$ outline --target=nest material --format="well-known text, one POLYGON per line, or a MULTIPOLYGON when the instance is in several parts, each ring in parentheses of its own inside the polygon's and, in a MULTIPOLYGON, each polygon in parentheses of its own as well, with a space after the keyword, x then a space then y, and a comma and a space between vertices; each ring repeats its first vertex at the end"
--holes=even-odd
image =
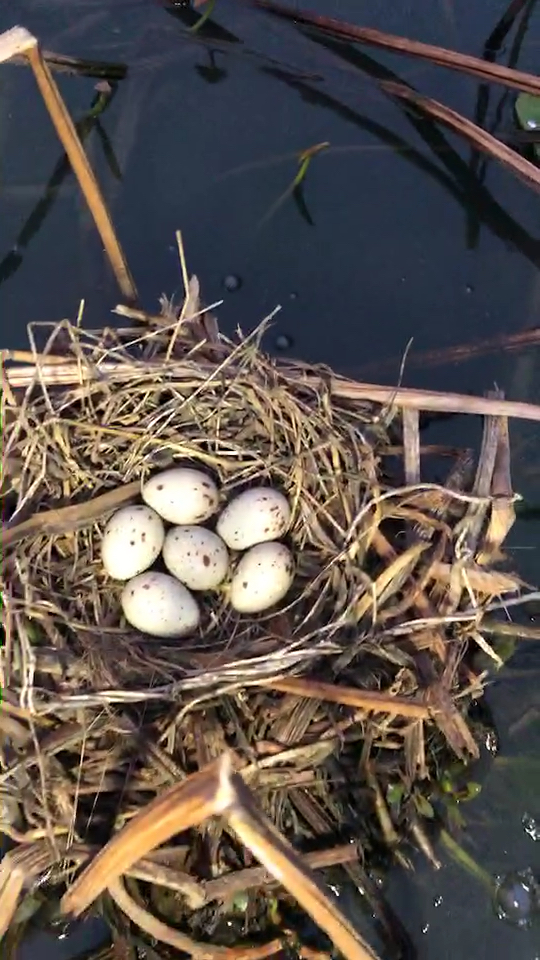
MULTIPOLYGON (((50 860, 61 863, 68 848, 94 850, 171 784, 231 749, 236 767, 278 829, 307 849, 317 840, 320 867, 341 862, 359 880, 343 830, 370 849, 382 841, 394 849, 402 836, 418 840, 419 797, 451 756, 474 758, 478 748, 467 721, 467 707, 483 688, 466 655, 472 643, 497 658, 483 632, 484 617, 506 595, 519 596, 523 586, 517 577, 493 568, 513 518, 506 419, 488 416, 475 477, 469 452, 421 448, 417 412, 341 397, 328 370, 268 358, 259 347, 264 325, 249 337, 226 341, 207 314, 198 313, 192 285, 187 321, 171 314, 150 318, 150 330, 103 330, 93 334, 65 322, 55 327, 28 376, 4 378, 4 549, 3 588, 6 643, 1 666, 7 708, 0 719, 6 737, 0 778, 4 799, 20 812, 6 830, 18 844, 46 844, 50 860), (198 465, 214 474, 225 500, 250 485, 271 483, 284 491, 294 510, 289 539, 297 561, 295 584, 282 609, 253 618, 237 616, 228 605, 226 590, 204 597, 201 633, 187 641, 162 641, 137 635, 121 621, 119 585, 108 580, 100 564, 100 535, 112 509, 137 500, 142 479, 173 463, 198 465), (429 473, 421 483, 420 463, 429 465, 429 453, 444 454, 448 481, 438 485, 429 473), (400 801, 390 812, 386 799, 398 786, 400 801)), ((249 888, 250 857, 215 827, 190 835, 178 875, 172 867, 157 883, 180 892, 182 923, 199 933, 202 904, 222 904, 226 889, 249 888), (203 877, 208 881, 202 903, 189 896, 203 877)), ((133 875, 150 881, 163 866, 157 857, 133 875)))

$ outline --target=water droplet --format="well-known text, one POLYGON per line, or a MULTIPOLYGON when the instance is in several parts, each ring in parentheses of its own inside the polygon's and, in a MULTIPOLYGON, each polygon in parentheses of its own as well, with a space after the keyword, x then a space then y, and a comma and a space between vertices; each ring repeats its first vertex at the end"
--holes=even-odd
POLYGON ((275 347, 277 350, 284 351, 289 350, 293 345, 293 338, 286 334, 278 334, 275 339, 275 347))
POLYGON ((291 291, 289 295, 289 299, 294 301, 298 299, 298 293, 295 291, 291 291))
POLYGON ((540 826, 535 818, 525 813, 522 818, 522 824, 524 831, 533 841, 540 841, 540 826))
POLYGON ((499 918, 519 927, 527 927, 536 916, 540 915, 540 887, 531 869, 528 868, 522 871, 515 871, 496 878, 495 901, 495 909, 499 918))
POLYGON ((223 280, 223 285, 228 292, 236 292, 241 288, 242 284, 242 279, 238 275, 230 274, 225 276, 223 280))
POLYGON ((490 729, 485 732, 484 743, 485 748, 492 756, 496 756, 499 752, 500 746, 499 738, 497 733, 494 729, 490 729))
POLYGON ((471 294, 474 292, 474 288, 471 284, 467 284, 465 288, 465 290, 467 294, 471 294))

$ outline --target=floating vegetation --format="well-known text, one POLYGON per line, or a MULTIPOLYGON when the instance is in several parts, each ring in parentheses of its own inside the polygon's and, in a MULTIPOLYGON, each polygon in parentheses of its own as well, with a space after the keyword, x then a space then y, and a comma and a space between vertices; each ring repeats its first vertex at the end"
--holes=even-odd
MULTIPOLYGON (((540 134, 540 96, 526 93, 520 93, 516 99, 515 107, 516 117, 520 128, 525 132, 531 133, 535 131, 540 134)), ((540 159, 540 144, 533 142, 533 148, 536 160, 540 159)))

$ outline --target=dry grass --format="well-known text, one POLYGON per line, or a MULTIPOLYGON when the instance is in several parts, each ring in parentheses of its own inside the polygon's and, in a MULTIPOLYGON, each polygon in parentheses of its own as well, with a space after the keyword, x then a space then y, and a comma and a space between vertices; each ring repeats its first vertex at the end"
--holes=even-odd
MULTIPOLYGON (((270 359, 259 346, 265 323, 249 336, 226 340, 200 303, 194 278, 180 318, 168 304, 141 329, 88 331, 68 323, 30 330, 33 366, 3 370, 4 631, 1 678, 6 697, 0 723, 3 739, 0 790, 20 815, 5 831, 32 859, 27 879, 55 863, 56 880, 70 880, 69 859, 84 863, 108 837, 119 838, 126 824, 143 829, 146 804, 225 753, 275 827, 307 851, 317 841, 317 867, 340 863, 357 884, 367 883, 362 864, 373 844, 386 843, 401 862, 407 861, 407 844, 418 845, 437 863, 419 817, 419 800, 450 755, 469 760, 478 750, 466 717, 470 699, 481 694, 483 677, 475 675, 467 652, 478 646, 497 659, 483 630, 484 615, 525 597, 525 585, 510 571, 495 569, 514 514, 505 401, 499 395, 480 400, 488 414, 476 472, 469 456, 452 458, 446 484, 437 484, 421 447, 418 416, 407 393, 404 417, 393 396, 386 404, 353 398, 369 386, 350 384, 325 369, 270 359), (106 577, 100 564, 100 535, 111 510, 136 498, 143 479, 172 462, 201 465, 216 477, 224 500, 252 483, 274 483, 286 493, 294 509, 290 540, 299 565, 294 588, 283 609, 252 619, 231 612, 225 590, 207 599, 200 633, 188 641, 162 642, 128 630, 120 615, 118 585, 106 577), (388 790, 398 785, 403 795, 398 807, 388 807, 388 790), (343 830, 361 846, 343 845, 343 830), (34 337, 47 344, 38 354, 34 337)), ((122 910, 124 880, 132 902, 147 903, 137 883, 149 881, 154 912, 171 922, 170 910, 154 891, 177 891, 174 922, 199 943, 201 915, 208 935, 228 908, 226 891, 253 890, 248 931, 272 927, 257 889, 274 881, 259 870, 225 825, 218 821, 188 833, 176 850, 180 860, 164 866, 142 837, 123 879, 111 877, 109 910, 122 910)), ((4 905, 11 916, 24 886, 19 863, 4 870, 4 905)), ((429 404, 444 409, 445 395, 428 395, 429 404)))

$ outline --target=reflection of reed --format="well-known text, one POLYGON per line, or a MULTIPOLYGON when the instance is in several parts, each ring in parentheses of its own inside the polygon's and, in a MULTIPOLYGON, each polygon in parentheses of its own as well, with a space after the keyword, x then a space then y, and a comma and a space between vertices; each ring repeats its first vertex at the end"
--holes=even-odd
MULTIPOLYGON (((44 188, 39 190, 40 198, 21 229, 11 251, 0 261, 0 284, 10 278, 19 268, 23 261, 23 252, 40 229, 59 195, 60 189, 71 170, 70 161, 65 153, 57 163, 44 188)), ((112 86, 107 92, 98 92, 87 114, 74 124, 82 145, 94 130, 100 140, 106 160, 114 177, 121 178, 121 171, 108 136, 100 121, 101 116, 113 99, 117 88, 112 86)), ((34 195, 37 189, 29 187, 16 188, 19 196, 34 195)), ((10 189, 11 195, 16 191, 10 189)))
POLYGON ((318 15, 310 11, 287 7, 272 0, 254 0, 255 5, 276 15, 294 21, 295 24, 318 28, 336 37, 353 42, 358 42, 426 60, 436 65, 441 66, 537 95, 540 95, 540 79, 532 74, 493 64, 472 56, 461 54, 456 51, 423 43, 369 28, 364 28, 336 19, 318 15))
MULTIPOLYGON (((393 149, 406 161, 412 164, 437 183, 459 203, 466 212, 473 208, 477 218, 506 243, 510 242, 537 267, 540 262, 540 243, 528 231, 511 216, 470 169, 468 164, 441 131, 436 123, 427 123, 424 115, 409 109, 404 109, 404 114, 416 133, 435 156, 436 161, 430 160, 410 143, 379 122, 363 115, 307 81, 283 70, 269 69, 270 73, 289 86, 298 90, 305 100, 331 110, 335 114, 365 130, 393 149)), ((324 32, 310 32, 310 40, 331 51, 333 55, 380 82, 388 81, 406 85, 398 75, 353 45, 324 32)), ((330 155, 338 151, 330 146, 325 154, 330 155)))
POLYGON ((7 62, 18 56, 23 56, 32 68, 39 89, 54 126, 78 181, 101 238, 122 293, 130 302, 137 299, 136 289, 103 196, 78 134, 36 38, 22 27, 17 27, 0 35, 0 63, 7 62))

